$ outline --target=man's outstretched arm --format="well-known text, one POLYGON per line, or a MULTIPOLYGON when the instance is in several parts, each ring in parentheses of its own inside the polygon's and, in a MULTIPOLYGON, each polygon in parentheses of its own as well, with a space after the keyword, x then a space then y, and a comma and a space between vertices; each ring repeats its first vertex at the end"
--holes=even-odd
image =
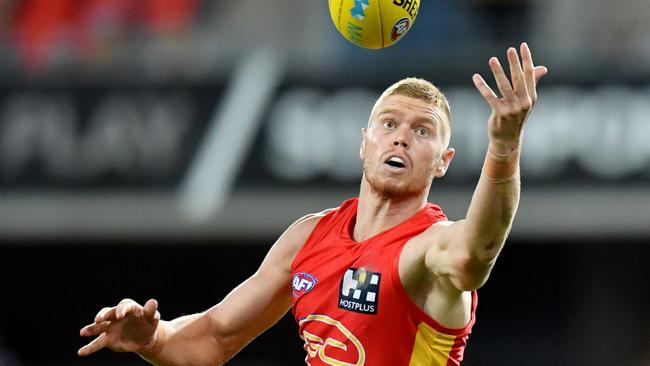
POLYGON ((427 266, 439 277, 448 278, 458 290, 472 290, 481 286, 487 279, 494 263, 504 244, 511 227, 519 202, 520 188, 519 165, 523 127, 530 112, 537 99, 536 85, 538 80, 547 73, 546 67, 534 67, 531 52, 525 42, 521 46, 522 63, 515 48, 509 48, 507 54, 510 67, 510 81, 496 57, 491 58, 489 64, 502 97, 498 97, 479 74, 475 74, 472 81, 492 110, 488 123, 489 143, 482 171, 465 219, 454 223, 442 223, 443 228, 435 228, 435 243, 427 252, 425 261, 427 266))
POLYGON ((218 304, 204 312, 186 316, 170 321, 160 321, 156 300, 149 300, 143 307, 132 300, 125 299, 116 306, 102 309, 97 315, 93 323, 83 328, 79 334, 83 336, 97 336, 94 340, 79 350, 79 355, 85 356, 104 348, 120 352, 136 352, 153 364, 160 365, 222 365, 258 335, 278 321, 291 308, 290 264, 322 215, 314 214, 300 219, 289 228, 272 247, 257 272, 236 288, 218 304))

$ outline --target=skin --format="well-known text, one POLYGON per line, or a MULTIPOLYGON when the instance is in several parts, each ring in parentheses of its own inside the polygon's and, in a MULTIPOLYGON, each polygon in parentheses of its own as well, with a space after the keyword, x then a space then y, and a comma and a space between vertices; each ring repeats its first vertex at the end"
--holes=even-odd
MULTIPOLYGON (((473 75, 474 84, 492 110, 488 123, 489 143, 482 172, 465 219, 437 223, 407 242, 399 260, 400 279, 412 300, 423 310, 443 325, 452 328, 461 328, 470 320, 470 293, 485 283, 510 230, 519 200, 519 159, 523 126, 537 97, 536 82, 547 73, 546 67, 535 67, 527 44, 521 44, 522 61, 514 48, 507 51, 511 78, 507 77, 498 60, 491 57, 489 64, 501 96, 497 96, 480 75, 473 75)), ((161 321, 156 300, 152 299, 141 305, 130 299, 123 300, 116 306, 102 309, 91 324, 81 329, 81 336, 97 336, 77 352, 84 357, 105 347, 120 352, 136 352, 155 365, 222 365, 257 336, 280 319, 292 307, 290 264, 318 222, 327 212, 305 216, 291 225, 272 247, 257 272, 235 289, 218 304, 203 312, 167 321, 161 321)), ((354 240, 362 241, 407 220, 425 206, 432 180, 445 175, 455 151, 447 146, 442 121, 445 116, 433 106, 422 100, 399 95, 393 95, 380 100, 373 109, 367 129, 363 129, 360 156, 363 161, 364 174, 361 182, 357 218, 353 232, 354 240), (384 163, 392 156, 399 156, 405 163, 405 168, 395 169, 384 163)))

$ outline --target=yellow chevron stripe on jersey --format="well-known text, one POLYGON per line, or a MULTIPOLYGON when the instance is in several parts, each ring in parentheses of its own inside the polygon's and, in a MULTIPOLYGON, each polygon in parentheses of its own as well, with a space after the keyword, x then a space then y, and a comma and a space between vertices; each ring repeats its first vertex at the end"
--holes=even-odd
POLYGON ((440 366, 446 366, 448 362, 450 353, 453 347, 456 337, 451 335, 440 333, 427 324, 423 322, 418 325, 418 329, 410 361, 408 366, 419 366, 423 365, 440 366))

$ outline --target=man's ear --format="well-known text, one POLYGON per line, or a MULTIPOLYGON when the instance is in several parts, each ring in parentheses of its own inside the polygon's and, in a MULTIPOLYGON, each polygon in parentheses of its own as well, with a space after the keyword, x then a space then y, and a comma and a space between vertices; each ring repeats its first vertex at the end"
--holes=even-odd
POLYGON ((362 131, 362 140, 360 148, 359 155, 360 159, 363 160, 365 156, 365 144, 367 136, 367 130, 364 126, 361 131, 362 131))
POLYGON ((455 150, 453 148, 449 148, 445 150, 441 156, 439 164, 435 172, 435 178, 439 178, 443 177, 446 173, 453 158, 455 154, 455 150))

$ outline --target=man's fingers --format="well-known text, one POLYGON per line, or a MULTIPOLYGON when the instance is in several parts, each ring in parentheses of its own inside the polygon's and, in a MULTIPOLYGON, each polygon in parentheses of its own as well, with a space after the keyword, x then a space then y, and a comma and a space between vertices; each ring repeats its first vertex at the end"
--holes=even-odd
POLYGON ((147 322, 152 323, 160 319, 160 315, 157 310, 158 304, 156 300, 154 299, 149 299, 145 304, 143 308, 143 315, 147 321, 147 322))
POLYGON ((520 49, 522 57, 524 75, 528 91, 528 93, 532 98, 535 94, 535 88, 537 79, 535 77, 534 70, 535 68, 533 63, 532 56, 530 49, 524 41, 521 45, 520 49))
POLYGON ((492 57, 489 61, 489 64, 492 71, 499 90, 504 98, 509 99, 513 99, 515 95, 514 94, 512 87, 499 61, 496 57, 492 57))
POLYGON ((473 74, 473 81, 475 86, 486 101, 493 109, 496 109, 499 102, 499 98, 494 92, 487 84, 483 78, 478 74, 473 74))
POLYGON ((130 302, 121 303, 117 308, 116 313, 116 320, 122 319, 128 314, 130 314, 138 316, 142 316, 142 307, 138 304, 132 301, 130 302))
POLYGON ((544 66, 534 66, 532 58, 532 54, 530 48, 524 41, 521 45, 521 49, 524 72, 527 84, 528 92, 533 102, 535 102, 537 98, 536 87, 538 81, 544 76, 548 73, 548 69, 544 66))
POLYGON ((524 42, 521 46, 521 50, 524 70, 524 73, 526 78, 526 82, 530 91, 542 77, 548 73, 548 69, 544 66, 534 66, 532 58, 532 54, 528 45, 524 42))
POLYGON ((536 68, 535 66, 534 74, 535 82, 537 82, 543 77, 548 74, 548 69, 544 66, 537 66, 536 68))
POLYGON ((512 85, 517 96, 521 98, 525 98, 528 91, 526 86, 526 82, 520 61, 519 56, 515 48, 511 47, 507 50, 512 85))
POLYGON ((86 326, 80 330, 80 335, 83 336, 90 336, 97 335, 103 332, 110 326, 111 322, 109 321, 104 321, 100 323, 93 323, 86 326))
POLYGON ((94 320, 97 323, 108 320, 112 320, 116 317, 115 316, 116 307, 105 307, 99 311, 94 320))
POLYGON ((91 354, 105 347, 107 343, 106 338, 104 333, 98 336, 98 337, 88 344, 84 346, 78 350, 78 355, 81 356, 86 356, 91 354))

